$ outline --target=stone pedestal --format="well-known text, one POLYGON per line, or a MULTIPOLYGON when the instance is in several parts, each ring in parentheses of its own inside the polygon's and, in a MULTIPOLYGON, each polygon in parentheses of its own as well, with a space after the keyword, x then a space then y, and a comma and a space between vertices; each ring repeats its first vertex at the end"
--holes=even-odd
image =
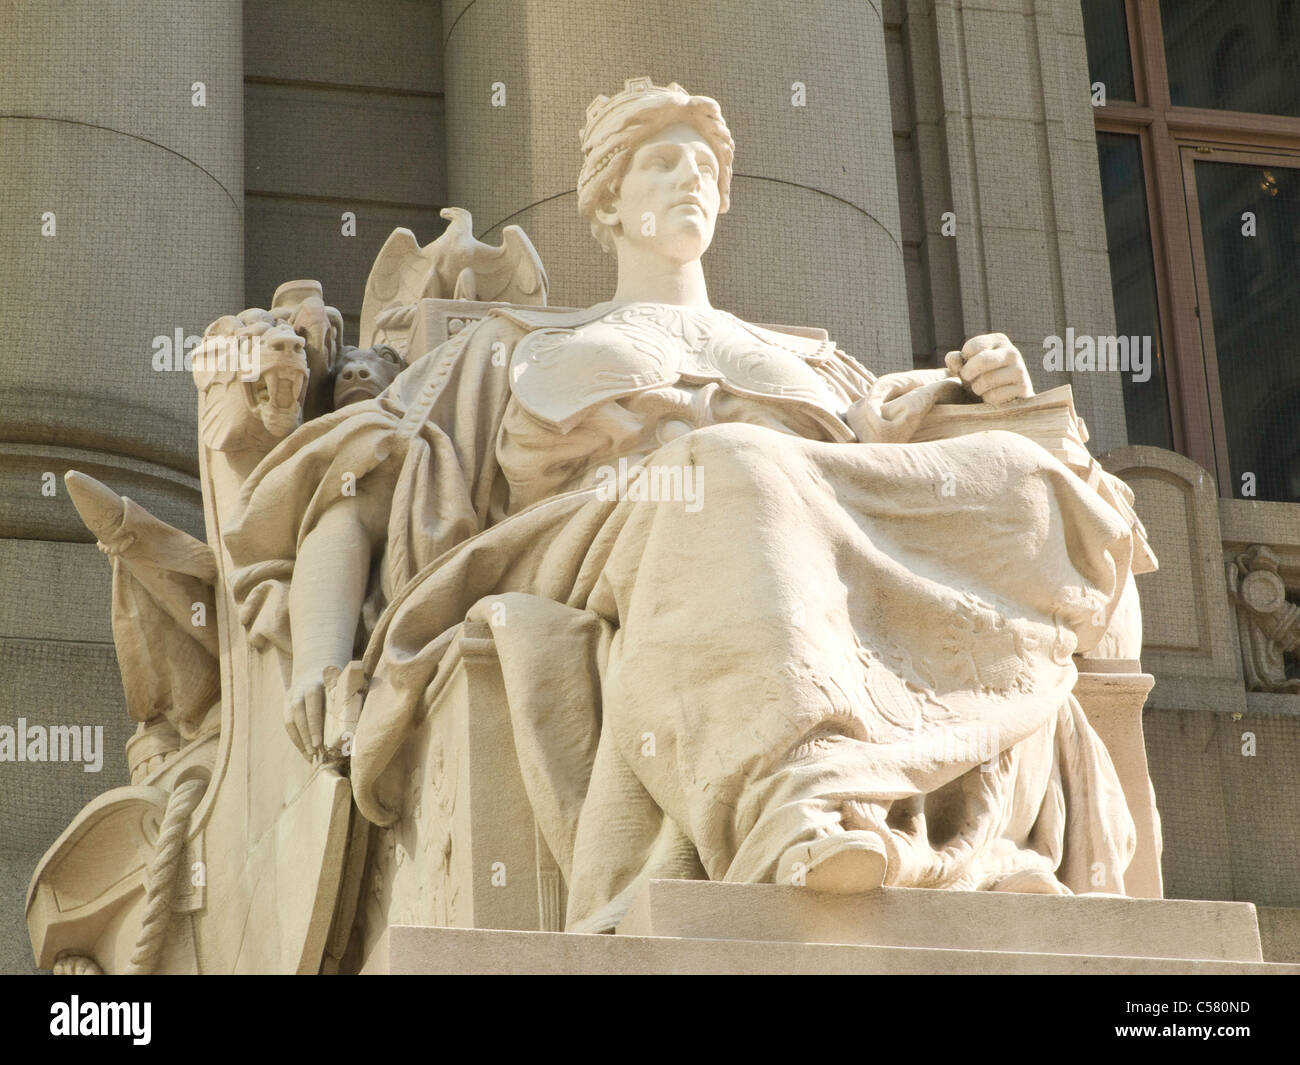
POLYGON ((1139 662, 1119 659, 1078 659, 1079 674, 1074 691, 1090 722, 1110 753, 1137 831, 1137 852, 1124 874, 1125 893, 1131 897, 1164 898, 1161 865, 1162 841, 1160 820, 1149 775, 1143 727, 1143 707, 1155 681, 1151 675, 1141 672, 1139 662))
POLYGON ((394 925, 383 932, 361 971, 367 974, 700 974, 704 973, 895 974, 1098 974, 1163 975, 1300 974, 1300 965, 1261 962, 1254 907, 1249 904, 887 889, 856 897, 826 896, 798 888, 685 881, 651 881, 615 936, 394 925))
POLYGON ((561 875, 536 826, 518 764, 501 671, 488 626, 468 621, 448 653, 430 701, 430 712, 408 742, 406 809, 430 812, 424 820, 410 816, 388 828, 375 830, 363 918, 362 953, 367 956, 388 924, 445 925, 459 928, 560 930, 566 901, 561 875))
POLYGON ((1247 903, 1136 899, 1101 895, 1070 896, 885 888, 864 895, 829 895, 791 886, 667 880, 649 882, 619 926, 618 935, 853 944, 871 946, 993 952, 1061 954, 1252 962, 1263 960, 1255 907, 1247 903))

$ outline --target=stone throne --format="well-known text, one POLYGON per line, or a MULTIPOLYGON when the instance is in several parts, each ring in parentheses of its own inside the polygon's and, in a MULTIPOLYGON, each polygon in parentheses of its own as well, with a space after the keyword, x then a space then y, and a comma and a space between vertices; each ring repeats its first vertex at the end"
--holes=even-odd
MULTIPOLYGON (((328 757, 306 762, 288 740, 282 723, 288 649, 244 629, 232 594, 223 532, 243 481, 262 458, 299 423, 329 411, 342 393, 334 383, 369 366, 379 388, 387 382, 374 353, 385 346, 408 365, 496 307, 544 308, 547 278, 525 235, 510 226, 502 249, 488 249, 467 237, 468 214, 451 210, 448 234, 424 250, 402 229, 381 250, 367 286, 358 350, 342 346, 342 322, 314 282, 291 282, 278 289, 269 309, 213 323, 193 366, 200 393, 200 456, 208 543, 195 542, 89 478, 69 473, 69 491, 114 566, 114 629, 131 711, 141 724, 128 749, 132 783, 92 801, 52 846, 34 873, 26 909, 37 963, 58 972, 353 972, 456 965, 464 939, 422 945, 418 929, 561 933, 566 881, 532 817, 485 600, 473 609, 455 634, 417 727, 402 751, 405 815, 386 829, 369 824, 353 803, 347 774, 351 738, 360 712, 366 671, 358 660, 331 678, 325 726, 328 757), (254 336, 262 356, 255 367, 239 362, 228 342, 254 336), (168 668, 159 647, 187 647, 184 668, 168 668)), ((958 941, 940 919, 928 940, 861 909, 916 913, 946 905, 946 893, 884 888, 874 900, 820 901, 786 887, 654 882, 620 928, 631 937, 855 943, 887 948, 954 946, 976 951, 1042 952, 1063 904, 1090 907, 1064 953, 1101 956, 1148 955, 1258 961, 1246 907, 1228 914, 1174 907, 1151 940, 1127 933, 1133 917, 1120 900, 1033 899, 1031 924, 1041 936, 1003 944, 977 936, 958 941), (767 934, 744 915, 766 912, 767 934), (1178 948, 1176 928, 1193 929, 1178 948)), ((1080 658, 1076 696, 1111 753, 1138 829, 1139 849, 1126 875, 1129 895, 1161 899, 1159 825, 1146 767, 1140 711, 1152 682, 1135 660, 1080 658)), ((1017 897, 965 901, 957 922, 1005 923, 1017 897)), ((673 969, 755 964, 722 951, 693 962, 672 956, 653 963, 673 969)), ((1080 442, 1072 462, 1086 479, 1093 463, 1080 442)), ((842 964, 815 952, 790 967, 842 964)), ((592 965, 619 968, 593 945, 592 965)), ((878 965, 875 955, 850 964, 878 965)))

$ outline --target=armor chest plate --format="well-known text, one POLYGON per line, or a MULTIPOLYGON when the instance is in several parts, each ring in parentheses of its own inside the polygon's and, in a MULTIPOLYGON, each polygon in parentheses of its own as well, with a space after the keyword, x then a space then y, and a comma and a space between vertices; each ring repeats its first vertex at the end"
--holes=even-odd
POLYGON ((732 394, 797 405, 838 436, 843 434, 846 397, 817 367, 833 355, 833 342, 792 336, 753 326, 725 312, 696 310, 658 304, 635 304, 621 307, 576 328, 538 328, 517 343, 511 362, 511 387, 520 404, 544 423, 565 432, 592 406, 667 385, 714 383, 732 394))

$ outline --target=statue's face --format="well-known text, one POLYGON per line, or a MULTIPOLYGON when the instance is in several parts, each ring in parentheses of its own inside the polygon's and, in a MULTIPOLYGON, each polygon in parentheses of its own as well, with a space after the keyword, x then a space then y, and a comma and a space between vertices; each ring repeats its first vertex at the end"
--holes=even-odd
POLYGON ((684 122, 671 125, 642 143, 634 152, 611 205, 596 212, 599 221, 622 227, 614 241, 641 245, 675 262, 684 263, 698 259, 712 242, 720 201, 718 185, 719 162, 703 136, 692 126, 684 122))
POLYGON ((305 355, 305 342, 291 327, 280 323, 261 336, 261 349, 272 356, 250 387, 253 404, 266 431, 275 439, 283 439, 299 425, 308 374, 305 355))
POLYGON ((385 345, 365 349, 345 348, 335 379, 334 392, 335 409, 376 397, 394 380, 403 368, 400 358, 393 349, 385 345))

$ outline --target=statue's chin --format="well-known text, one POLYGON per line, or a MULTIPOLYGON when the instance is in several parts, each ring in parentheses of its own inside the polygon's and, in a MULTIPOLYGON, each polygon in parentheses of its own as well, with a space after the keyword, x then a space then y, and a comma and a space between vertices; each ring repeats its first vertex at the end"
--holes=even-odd
POLYGON ((652 238, 644 238, 631 242, 640 249, 642 258, 647 250, 652 257, 677 268, 683 267, 700 260, 711 245, 713 234, 711 227, 707 227, 702 217, 697 219, 692 212, 685 212, 686 217, 671 220, 652 238))

